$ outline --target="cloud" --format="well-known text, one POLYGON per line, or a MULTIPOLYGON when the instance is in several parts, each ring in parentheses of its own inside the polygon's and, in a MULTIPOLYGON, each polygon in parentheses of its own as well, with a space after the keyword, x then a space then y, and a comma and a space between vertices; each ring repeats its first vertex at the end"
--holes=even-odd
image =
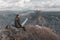
POLYGON ((30 1, 31 0, 0 0, 0 9, 10 9, 8 8, 13 9, 24 8, 25 4, 26 3, 30 1))
POLYGON ((60 1, 58 0, 0 0, 0 9, 24 9, 28 8, 30 9, 34 9, 37 8, 35 9, 46 8, 56 6, 60 6, 60 1))

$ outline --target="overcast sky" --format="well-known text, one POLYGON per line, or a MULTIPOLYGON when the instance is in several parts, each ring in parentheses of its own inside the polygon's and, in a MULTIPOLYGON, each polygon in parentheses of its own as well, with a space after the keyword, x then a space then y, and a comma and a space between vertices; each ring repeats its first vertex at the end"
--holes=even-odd
POLYGON ((21 9, 40 9, 43 8, 41 9, 45 8, 43 9, 48 8, 46 9, 53 8, 60 8, 60 0, 0 0, 0 10, 4 9, 2 10, 6 9, 10 9, 14 10, 21 9))

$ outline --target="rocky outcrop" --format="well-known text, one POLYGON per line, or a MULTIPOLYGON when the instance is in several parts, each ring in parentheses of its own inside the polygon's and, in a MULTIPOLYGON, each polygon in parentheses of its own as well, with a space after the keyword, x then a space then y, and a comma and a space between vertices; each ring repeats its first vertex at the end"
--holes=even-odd
POLYGON ((54 31, 50 29, 45 27, 41 27, 37 25, 33 26, 35 25, 28 25, 24 28, 26 28, 26 31, 25 31, 21 28, 17 29, 17 28, 11 26, 7 26, 7 27, 0 30, 0 40, 60 40, 58 35, 53 32, 54 31))

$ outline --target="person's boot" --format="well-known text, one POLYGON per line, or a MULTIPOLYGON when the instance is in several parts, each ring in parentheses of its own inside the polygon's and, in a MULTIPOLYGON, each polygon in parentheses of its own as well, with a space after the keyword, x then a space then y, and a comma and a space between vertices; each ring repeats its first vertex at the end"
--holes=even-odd
POLYGON ((23 30, 26 31, 25 27, 23 27, 23 30))

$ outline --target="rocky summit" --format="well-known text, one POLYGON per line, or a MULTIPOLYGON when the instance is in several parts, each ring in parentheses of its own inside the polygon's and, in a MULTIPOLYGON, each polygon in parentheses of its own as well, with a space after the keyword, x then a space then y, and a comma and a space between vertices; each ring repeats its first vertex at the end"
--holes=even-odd
POLYGON ((60 40, 59 36, 52 30, 48 28, 39 26, 37 25, 26 25, 25 27, 26 31, 25 32, 22 28, 18 28, 20 29, 10 26, 8 26, 4 28, 0 29, 0 40, 60 40))

